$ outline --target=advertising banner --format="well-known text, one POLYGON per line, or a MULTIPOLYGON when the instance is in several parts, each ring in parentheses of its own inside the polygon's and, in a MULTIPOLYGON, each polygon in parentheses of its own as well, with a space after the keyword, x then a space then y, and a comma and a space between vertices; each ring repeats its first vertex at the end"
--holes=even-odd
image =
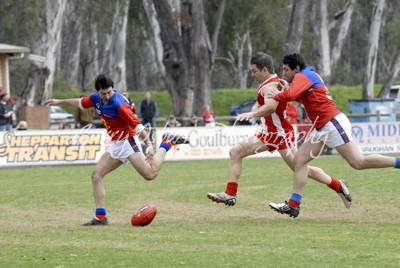
MULTIPOLYGON (((7 167, 45 165, 91 164, 98 161, 101 156, 110 145, 111 141, 104 129, 81 129, 79 130, 33 130, 9 132, 0 132, 0 167, 7 167)), ((228 159, 230 149, 238 143, 255 134, 259 129, 254 126, 218 126, 211 128, 204 127, 160 128, 156 128, 156 148, 160 144, 162 135, 166 132, 179 133, 189 137, 190 145, 180 145, 172 147, 165 157, 167 161, 218 159, 228 159)), ((400 153, 400 122, 371 122, 369 123, 352 123, 352 129, 353 137, 358 144, 362 154, 379 153, 400 153)), ((251 157, 278 157, 279 153, 264 152, 251 157)))
MULTIPOLYGON (((193 160, 216 159, 228 159, 230 149, 238 143, 257 133, 260 127, 252 126, 218 126, 216 127, 178 128, 172 129, 167 128, 163 129, 157 129, 157 145, 161 140, 162 135, 166 132, 174 132, 185 135, 190 141, 190 145, 184 145, 174 146, 166 156, 166 160, 193 160)), ((278 152, 271 153, 269 152, 264 152, 250 157, 266 157, 279 156, 278 152)))
POLYGON ((96 163, 105 150, 110 141, 105 130, 93 129, 87 129, 83 130, 33 130, 9 132, 0 132, 0 167, 23 166, 48 165, 87 164, 90 163, 96 163))

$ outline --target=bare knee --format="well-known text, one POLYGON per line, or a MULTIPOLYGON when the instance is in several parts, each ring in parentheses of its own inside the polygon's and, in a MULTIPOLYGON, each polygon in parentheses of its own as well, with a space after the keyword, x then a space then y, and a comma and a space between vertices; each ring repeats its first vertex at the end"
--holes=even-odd
POLYGON ((236 146, 230 149, 229 154, 230 158, 233 159, 239 159, 243 158, 243 149, 241 145, 237 145, 239 146, 236 146))
POLYGON ((293 161, 294 168, 296 169, 296 167, 302 166, 307 164, 307 160, 306 162, 305 159, 300 158, 302 157, 295 157, 293 161))
POLYGON ((361 170, 364 169, 363 161, 358 159, 354 159, 349 161, 348 160, 349 165, 353 168, 357 170, 361 170))
POLYGON ((95 170, 93 170, 91 176, 92 183, 97 183, 103 179, 103 176, 99 175, 101 174, 95 170))
POLYGON ((145 180, 149 181, 153 180, 157 177, 158 173, 153 172, 149 172, 145 174, 142 174, 142 176, 145 180))

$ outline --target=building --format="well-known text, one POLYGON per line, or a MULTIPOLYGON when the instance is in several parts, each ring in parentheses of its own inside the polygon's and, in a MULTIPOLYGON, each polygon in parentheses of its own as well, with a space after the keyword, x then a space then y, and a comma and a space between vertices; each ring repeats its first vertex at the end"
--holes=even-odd
POLYGON ((16 59, 22 59, 25 55, 25 53, 29 53, 30 49, 26 47, 23 47, 5 44, 0 43, 0 89, 6 92, 10 95, 11 87, 10 89, 9 67, 9 60, 16 59))

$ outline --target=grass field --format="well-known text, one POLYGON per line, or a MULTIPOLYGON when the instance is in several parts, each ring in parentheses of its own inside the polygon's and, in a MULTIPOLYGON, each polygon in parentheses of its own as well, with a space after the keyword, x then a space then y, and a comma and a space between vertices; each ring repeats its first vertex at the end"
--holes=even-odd
POLYGON ((94 210, 91 191, 90 174, 93 166, 46 167, 23 169, 4 169, 0 171, 0 267, 400 267, 400 170, 388 169, 358 171, 351 169, 341 158, 334 156, 317 158, 313 163, 323 168, 328 172, 347 179, 354 198, 352 209, 346 209, 338 195, 325 186, 312 181, 307 184, 300 215, 295 219, 273 212, 266 204, 271 201, 280 202, 290 197, 292 174, 279 158, 245 160, 243 174, 239 185, 238 202, 233 208, 214 203, 205 197, 207 192, 217 192, 225 190, 227 161, 170 162, 165 164, 158 178, 152 182, 143 181, 129 165, 122 167, 106 177, 107 203, 110 226, 81 227, 80 224, 90 219, 94 210), (152 224, 146 227, 131 227, 130 218, 135 208, 143 203, 154 203, 158 208, 158 213, 152 224))

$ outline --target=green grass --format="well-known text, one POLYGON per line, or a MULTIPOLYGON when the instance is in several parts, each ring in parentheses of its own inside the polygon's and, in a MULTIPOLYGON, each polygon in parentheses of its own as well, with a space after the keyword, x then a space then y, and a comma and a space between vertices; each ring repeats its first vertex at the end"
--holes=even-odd
POLYGON ((399 171, 394 169, 381 169, 358 171, 352 169, 338 156, 317 158, 313 163, 323 168, 328 173, 343 177, 349 181, 354 200, 351 210, 346 209, 337 195, 327 187, 311 181, 307 184, 300 216, 295 219, 275 213, 267 207, 267 202, 287 200, 291 191, 292 174, 280 158, 245 160, 236 206, 230 207, 214 203, 206 198, 206 192, 224 191, 226 182, 227 161, 167 162, 156 180, 148 182, 140 178, 130 165, 123 166, 106 177, 107 207, 110 225, 106 227, 84 227, 78 226, 93 216, 90 174, 93 166, 43 167, 23 169, 2 169, 0 175, 0 267, 239 267, 397 267, 400 262, 400 222, 399 171), (131 227, 130 218, 135 208, 143 203, 154 203, 158 208, 158 213, 152 224, 146 227, 131 227))

